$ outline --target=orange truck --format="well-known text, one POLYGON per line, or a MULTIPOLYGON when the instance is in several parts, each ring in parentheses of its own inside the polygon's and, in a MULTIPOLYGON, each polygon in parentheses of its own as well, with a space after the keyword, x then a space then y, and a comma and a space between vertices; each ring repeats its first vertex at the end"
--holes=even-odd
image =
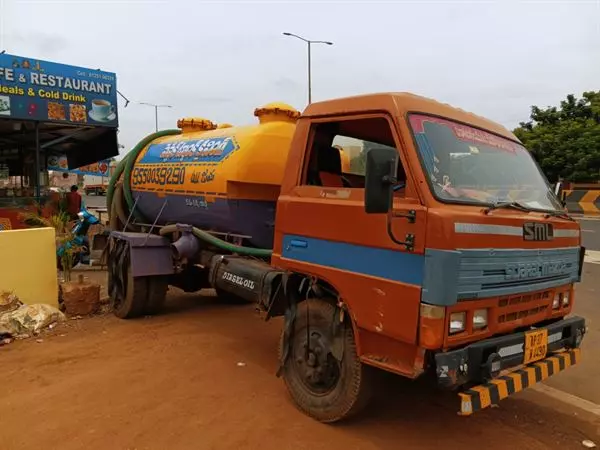
POLYGON ((109 285, 114 313, 123 319, 159 312, 170 285, 192 292, 212 286, 221 299, 254 302, 267 318, 283 316, 278 371, 298 409, 321 422, 335 422, 356 413, 368 402, 374 369, 382 369, 413 380, 430 373, 441 388, 458 390, 460 415, 472 414, 579 362, 585 319, 570 315, 575 300, 574 284, 580 281, 584 257, 579 226, 566 212, 531 155, 511 132, 492 121, 436 101, 405 93, 386 93, 330 100, 309 105, 302 114, 283 104, 271 104, 254 111, 260 124, 246 127, 220 127, 205 119, 183 119, 176 130, 160 131, 142 140, 118 166, 107 193, 112 227, 108 250, 109 285), (342 163, 345 149, 353 149, 364 164, 342 163))
POLYGON ((83 188, 85 195, 89 195, 93 194, 97 196, 105 195, 108 186, 109 178, 101 176, 93 175, 84 175, 84 179, 83 188))

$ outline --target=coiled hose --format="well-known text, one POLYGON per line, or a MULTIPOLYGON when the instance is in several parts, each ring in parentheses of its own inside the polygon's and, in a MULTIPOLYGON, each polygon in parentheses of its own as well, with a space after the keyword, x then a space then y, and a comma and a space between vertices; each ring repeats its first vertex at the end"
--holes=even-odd
MULTIPOLYGON (((131 175, 134 164, 142 150, 151 142, 162 137, 180 134, 181 130, 172 129, 152 133, 140 141, 118 164, 111 178, 107 191, 107 208, 110 214, 110 225, 113 230, 118 229, 119 222, 125 224, 135 202, 131 190, 131 175), (125 202, 121 201, 124 197, 125 202)), ((260 249, 236 245, 220 239, 205 231, 193 227, 192 232, 198 239, 226 251, 243 255, 264 258, 269 258, 272 254, 272 249, 260 249)), ((166 235, 178 231, 176 225, 168 225, 161 228, 159 234, 166 235)), ((142 223, 149 223, 136 207, 132 212, 136 220, 142 223)), ((128 224, 127 230, 136 231, 140 229, 133 224, 128 224)))

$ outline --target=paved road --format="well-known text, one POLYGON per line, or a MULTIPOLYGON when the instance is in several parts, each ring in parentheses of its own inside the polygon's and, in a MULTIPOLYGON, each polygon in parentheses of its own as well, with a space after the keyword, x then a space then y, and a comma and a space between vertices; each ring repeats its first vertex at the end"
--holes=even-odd
POLYGON ((578 365, 556 375, 550 378, 546 383, 551 386, 595 403, 600 404, 600 389, 596 381, 600 379, 600 304, 599 300, 600 288, 600 264, 585 264, 581 283, 576 285, 574 309, 574 314, 584 317, 588 328, 588 332, 584 339, 582 347, 582 362, 578 365))
POLYGON ((584 219, 579 219, 580 225, 581 223, 583 245, 589 250, 600 251, 600 220, 592 218, 588 219, 582 218, 584 219))

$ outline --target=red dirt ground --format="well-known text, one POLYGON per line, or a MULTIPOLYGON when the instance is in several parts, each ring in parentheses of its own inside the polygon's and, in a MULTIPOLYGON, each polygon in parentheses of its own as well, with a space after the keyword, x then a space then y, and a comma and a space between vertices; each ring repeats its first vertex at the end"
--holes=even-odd
POLYGON ((34 339, 15 342, 0 349, 2 380, 0 384, 0 450, 53 449, 262 449, 448 449, 580 449, 585 438, 600 443, 600 419, 533 391, 525 392, 502 402, 501 406, 467 418, 457 417, 455 395, 441 393, 422 383, 414 383, 389 375, 383 376, 377 397, 364 413, 352 421, 335 425, 319 424, 297 411, 289 400, 282 381, 275 377, 279 321, 263 322, 250 306, 220 306, 214 297, 184 294, 171 290, 167 312, 160 316, 124 322, 109 315, 70 321, 55 328, 39 343, 34 339))

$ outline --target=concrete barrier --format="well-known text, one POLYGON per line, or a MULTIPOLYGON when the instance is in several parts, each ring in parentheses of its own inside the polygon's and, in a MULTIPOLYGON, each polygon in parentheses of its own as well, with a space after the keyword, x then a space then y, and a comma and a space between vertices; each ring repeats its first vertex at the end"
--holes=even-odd
POLYGON ((33 228, 29 229, 0 231, 0 291, 8 291, 16 294, 23 303, 28 304, 42 303, 58 307, 58 285, 57 278, 55 232, 54 228, 33 228))
POLYGON ((563 200, 565 201, 567 209, 569 213, 589 215, 600 215, 600 190, 577 189, 573 190, 563 190, 563 200))

